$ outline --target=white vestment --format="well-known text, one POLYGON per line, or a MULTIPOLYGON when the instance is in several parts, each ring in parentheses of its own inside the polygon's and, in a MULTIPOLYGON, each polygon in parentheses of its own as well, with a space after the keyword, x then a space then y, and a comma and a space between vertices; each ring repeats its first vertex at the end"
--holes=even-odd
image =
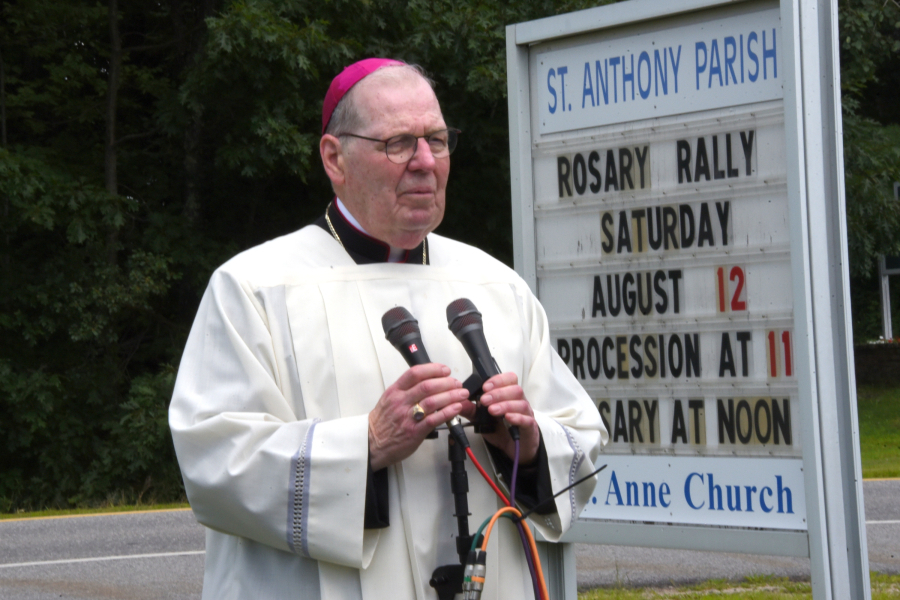
MULTIPOLYGON (((429 581, 436 566, 458 563, 446 431, 436 440, 426 439, 410 458, 388 468, 390 526, 382 529, 363 528, 368 458, 368 414, 383 392, 409 367, 385 338, 380 319, 387 309, 403 305, 417 318, 430 359, 451 367, 452 375, 463 382, 472 372, 472 363, 447 326, 445 310, 449 302, 465 296, 483 313, 485 335, 501 371, 515 371, 539 422, 555 493, 590 472, 602 442, 608 438, 594 404, 551 348, 545 313, 524 282, 509 268, 475 248, 433 234, 428 237, 429 266, 409 264, 356 265, 335 240, 319 227, 311 226, 237 255, 215 272, 204 295, 183 356, 170 409, 170 425, 187 493, 197 520, 208 528, 203 599, 286 599, 437 599, 429 581)), ((517 531, 505 518, 491 533, 484 600, 530 598, 534 595, 517 531)), ((531 518, 546 539, 557 540, 588 501, 594 483, 589 482, 556 498, 556 514, 531 518)), ((470 532, 503 505, 468 460, 470 532)), ((480 436, 466 429, 476 457, 489 469, 490 459, 480 436)))

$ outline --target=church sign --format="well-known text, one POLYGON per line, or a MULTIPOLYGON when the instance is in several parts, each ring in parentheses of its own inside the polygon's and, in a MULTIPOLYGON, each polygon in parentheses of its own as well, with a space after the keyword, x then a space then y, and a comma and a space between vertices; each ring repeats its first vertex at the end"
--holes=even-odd
MULTIPOLYGON (((694 0, 671 6, 637 0, 508 27, 507 31, 515 264, 545 306, 558 355, 590 394, 611 436, 597 463, 607 465, 569 541, 780 553, 810 556, 810 540, 820 536, 825 519, 820 505, 825 471, 856 483, 858 474, 843 472, 821 448, 822 429, 813 420, 830 410, 854 416, 854 424, 834 424, 838 435, 854 437, 855 399, 844 345, 849 319, 844 305, 832 299, 828 323, 810 301, 815 294, 844 295, 846 258, 817 290, 812 274, 836 263, 815 251, 818 238, 841 237, 842 192, 821 166, 835 163, 840 147, 835 132, 818 125, 826 153, 805 152, 809 114, 797 90, 807 84, 799 56, 806 52, 793 29, 803 17, 791 3, 694 0), (813 235, 814 221, 836 210, 815 211, 814 202, 835 203, 841 214, 813 235), (817 186, 826 188, 821 197, 812 198, 817 186)), ((858 498, 847 500, 843 528, 851 531, 858 516, 858 498)), ((844 538, 851 547, 862 535, 857 528, 844 538)), ((848 455, 858 463, 858 440, 848 455)))

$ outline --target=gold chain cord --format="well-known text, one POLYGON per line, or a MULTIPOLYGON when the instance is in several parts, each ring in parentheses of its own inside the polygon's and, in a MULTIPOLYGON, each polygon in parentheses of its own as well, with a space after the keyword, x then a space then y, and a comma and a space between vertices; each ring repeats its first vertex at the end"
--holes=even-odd
MULTIPOLYGON (((326 222, 333 237, 341 246, 346 251, 343 243, 336 231, 330 219, 329 214, 329 210, 332 205, 331 201, 326 208, 325 215, 326 222)), ((427 266, 427 237, 423 242, 423 257, 422 264, 427 266)))

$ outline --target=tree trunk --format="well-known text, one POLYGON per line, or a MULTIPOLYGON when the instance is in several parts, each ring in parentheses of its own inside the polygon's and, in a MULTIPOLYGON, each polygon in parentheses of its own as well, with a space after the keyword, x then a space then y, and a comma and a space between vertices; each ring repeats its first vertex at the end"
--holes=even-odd
POLYGON ((7 125, 5 99, 5 68, 2 56, 2 52, 0 52, 0 144, 3 148, 7 148, 7 125))
POLYGON ((122 58, 122 51, 118 20, 117 0, 109 0, 109 18, 111 50, 109 64, 106 115, 106 139, 104 163, 106 190, 112 194, 118 194, 116 143, 116 126, 117 104, 122 58))
MULTIPOLYGON (((183 216, 190 225, 194 225, 200 217, 202 205, 201 198, 201 170, 200 163, 202 151, 203 123, 203 107, 192 112, 190 123, 184 132, 184 195, 183 216)), ((193 39, 190 50, 189 65, 188 69, 196 67, 202 60, 201 54, 205 51, 206 33, 205 29, 193 39)), ((203 24, 206 18, 212 15, 215 9, 213 0, 203 0, 200 5, 200 19, 203 24)))
MULTIPOLYGON (((5 68, 2 57, 2 52, 0 52, 0 143, 5 150, 7 147, 7 127, 5 97, 5 68)), ((3 218, 4 228, 4 241, 5 245, 2 260, 2 265, 5 271, 9 268, 9 263, 10 235, 9 228, 9 198, 8 194, 4 194, 3 218)))
POLYGON ((183 215, 189 224, 195 224, 200 214, 200 146, 202 130, 202 111, 196 111, 193 115, 190 123, 185 132, 184 143, 185 158, 184 156, 185 191, 183 215))
MULTIPOLYGON (((108 193, 118 195, 116 140, 117 105, 122 57, 122 51, 118 20, 117 0, 109 0, 110 52, 106 115, 106 134, 104 164, 105 187, 108 193)), ((107 235, 107 262, 113 266, 117 261, 119 230, 114 225, 107 235)))

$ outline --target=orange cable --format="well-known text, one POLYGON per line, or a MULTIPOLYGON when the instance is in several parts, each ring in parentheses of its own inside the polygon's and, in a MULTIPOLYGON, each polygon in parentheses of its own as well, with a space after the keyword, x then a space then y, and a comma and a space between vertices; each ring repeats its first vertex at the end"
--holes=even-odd
MULTIPOLYGON (((523 519, 521 522, 530 546, 541 593, 543 600, 549 600, 549 595, 543 573, 535 541, 529 527, 523 519)), ((498 510, 490 520, 484 532, 484 538, 481 549, 486 552, 489 538, 494 525, 499 518, 505 513, 512 513, 521 518, 522 514, 517 508, 508 506, 498 510)))

